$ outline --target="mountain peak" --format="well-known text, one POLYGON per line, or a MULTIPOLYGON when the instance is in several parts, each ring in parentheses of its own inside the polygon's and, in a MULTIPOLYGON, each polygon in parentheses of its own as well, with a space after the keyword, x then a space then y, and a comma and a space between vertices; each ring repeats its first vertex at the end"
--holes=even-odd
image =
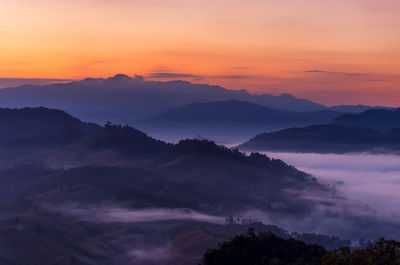
POLYGON ((283 93, 278 97, 287 98, 296 98, 292 95, 287 93, 283 93))
POLYGON ((137 81, 135 82, 142 82, 144 81, 144 77, 140 75, 136 75, 136 74, 132 77, 129 76, 125 74, 117 74, 112 77, 110 77, 106 80, 110 81, 125 82, 137 81))
POLYGON ((129 81, 133 79, 127 75, 123 74, 116 74, 115 76, 108 78, 108 80, 117 81, 129 81))

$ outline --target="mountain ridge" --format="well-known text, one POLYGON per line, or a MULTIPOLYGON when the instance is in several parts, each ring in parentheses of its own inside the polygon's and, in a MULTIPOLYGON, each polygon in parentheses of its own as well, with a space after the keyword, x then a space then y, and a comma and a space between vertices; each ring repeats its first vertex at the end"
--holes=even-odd
POLYGON ((302 111, 326 109, 323 105, 304 99, 299 99, 285 94, 278 96, 267 94, 257 95, 251 94, 245 90, 230 90, 220 86, 204 84, 195 84, 185 81, 169 81, 165 82, 155 81, 147 81, 141 76, 130 77, 126 75, 119 74, 109 78, 88 78, 83 80, 57 84, 39 85, 25 85, 17 87, 0 89, 0 105, 6 107, 31 107, 42 106, 53 108, 62 109, 82 119, 100 123, 111 121, 115 123, 124 123, 156 114, 171 108, 180 106, 194 102, 204 102, 208 101, 238 99, 268 106, 272 108, 302 111))
POLYGON ((396 128, 387 132, 383 132, 369 128, 350 127, 332 124, 324 124, 322 125, 315 125, 299 128, 292 128, 268 133, 264 133, 257 135, 248 141, 238 146, 241 150, 264 151, 303 152, 328 153, 368 152, 398 152, 400 149, 400 131, 396 128))
POLYGON ((251 122, 275 122, 279 123, 288 122, 305 122, 312 123, 329 122, 341 114, 340 113, 328 110, 296 112, 292 111, 280 111, 257 104, 245 101, 233 100, 229 100, 227 101, 214 101, 203 103, 196 102, 188 104, 184 106, 170 109, 160 114, 141 120, 139 121, 152 122, 242 122, 246 123, 251 122))
POLYGON ((389 109, 379 109, 367 110, 361 113, 357 114, 344 114, 340 116, 335 118, 333 122, 334 124, 352 127, 362 127, 385 131, 390 130, 396 128, 400 128, 400 108, 391 110, 389 109))

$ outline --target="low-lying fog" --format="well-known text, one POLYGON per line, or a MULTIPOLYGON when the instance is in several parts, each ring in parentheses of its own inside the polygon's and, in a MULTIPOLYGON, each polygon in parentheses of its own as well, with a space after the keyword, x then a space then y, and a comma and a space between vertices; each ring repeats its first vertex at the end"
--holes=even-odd
POLYGON ((294 166, 300 170, 304 171, 313 175, 322 183, 335 185, 336 189, 346 197, 352 200, 367 204, 372 207, 379 217, 380 215, 395 219, 399 218, 400 204, 400 156, 396 155, 380 154, 341 154, 289 153, 279 153, 265 152, 268 156, 281 159, 287 163, 294 166))
POLYGON ((120 223, 130 223, 153 222, 166 221, 181 220, 205 222, 207 223, 224 224, 226 220, 222 217, 209 215, 197 212, 190 209, 169 209, 157 208, 135 209, 130 209, 108 205, 108 206, 99 205, 95 206, 86 205, 70 204, 59 208, 63 213, 80 218, 81 220, 94 222, 109 223, 117 222, 120 223))

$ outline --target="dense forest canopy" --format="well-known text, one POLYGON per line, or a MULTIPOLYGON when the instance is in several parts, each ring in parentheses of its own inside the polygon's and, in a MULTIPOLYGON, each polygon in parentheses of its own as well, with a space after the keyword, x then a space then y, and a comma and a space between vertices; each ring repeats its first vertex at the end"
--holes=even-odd
POLYGON ((287 239, 283 239, 271 233, 255 233, 254 229, 249 229, 247 234, 238 235, 229 241, 223 243, 216 249, 210 249, 204 254, 202 265, 400 265, 400 242, 392 240, 381 239, 372 244, 368 244, 365 248, 357 248, 341 247, 328 252, 324 247, 314 244, 307 244, 301 241, 291 238, 287 239))

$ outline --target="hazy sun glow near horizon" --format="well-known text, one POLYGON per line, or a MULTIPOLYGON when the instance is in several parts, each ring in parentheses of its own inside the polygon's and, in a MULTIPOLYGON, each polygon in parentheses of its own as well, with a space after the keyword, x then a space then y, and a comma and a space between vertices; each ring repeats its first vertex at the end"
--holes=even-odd
POLYGON ((47 78, 78 79, 88 77, 105 77, 119 73, 131 75, 140 74, 155 80, 182 79, 194 82, 217 84, 234 89, 246 89, 252 92, 277 94, 285 92, 327 104, 347 104, 400 105, 400 0, 339 0, 333 1, 311 0, 218 0, 191 1, 174 0, 0 0, 0 78, 47 78))

